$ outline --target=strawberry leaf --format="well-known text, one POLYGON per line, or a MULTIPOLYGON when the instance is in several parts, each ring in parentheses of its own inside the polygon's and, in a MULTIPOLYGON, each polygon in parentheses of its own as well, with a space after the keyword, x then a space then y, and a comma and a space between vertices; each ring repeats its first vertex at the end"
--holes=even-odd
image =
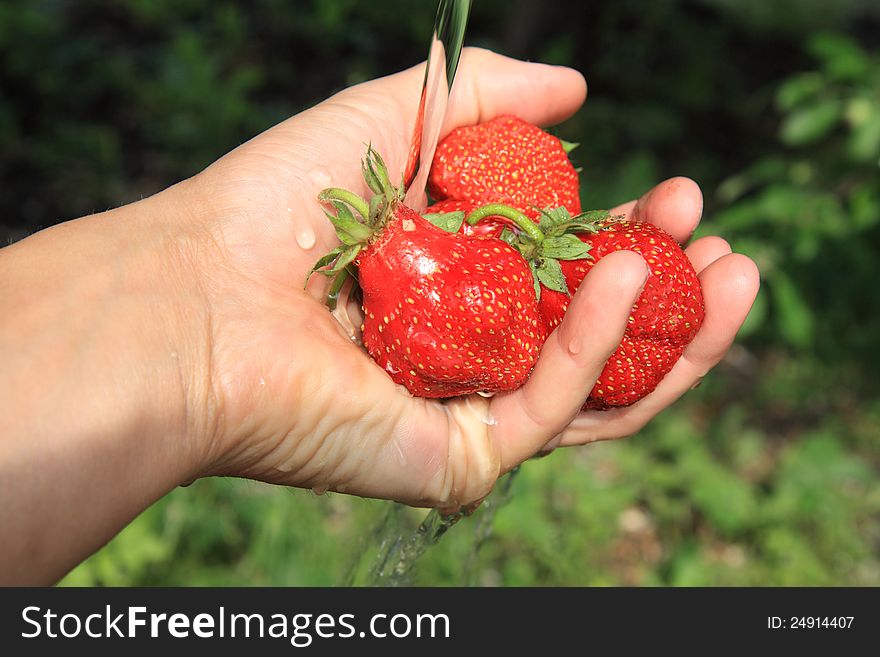
POLYGON ((368 222, 371 227, 378 227, 381 223, 381 216, 386 206, 384 197, 378 194, 371 197, 369 204, 369 213, 368 222))
MULTIPOLYGON (((373 232, 361 223, 356 221, 351 213, 347 211, 335 215, 325 210, 326 215, 333 225, 340 240, 344 245, 351 246, 366 241, 373 232)), ((345 207, 339 202, 339 206, 345 207)), ((333 206, 337 206, 336 201, 333 206)))
POLYGON ((565 153, 569 154, 581 144, 574 142, 569 142, 565 140, 560 139, 560 143, 565 153))
POLYGON ((372 156, 375 152, 369 145, 367 155, 362 161, 362 175, 370 190, 375 194, 384 194, 384 190, 382 186, 382 182, 374 166, 372 156))
POLYGON ((541 245, 541 253, 544 258, 553 259, 572 260, 586 258, 591 247, 587 244, 581 241, 576 235, 570 234, 566 234, 558 236, 548 237, 544 239, 541 245))
POLYGON ((342 219, 348 222, 352 222, 361 223, 356 218, 347 205, 341 201, 333 199, 331 202, 338 216, 342 219))
POLYGON ((336 309, 338 298, 344 285, 344 284, 350 275, 347 269, 343 269, 336 274, 327 295, 326 302, 328 307, 331 311, 336 309))
POLYGON ((449 233, 457 233, 461 227, 465 217, 465 213, 461 211, 446 213, 428 213, 421 216, 434 225, 449 233))
POLYGON ((505 226, 498 238, 512 246, 516 246, 518 239, 516 233, 509 228, 505 226))
POLYGON ((554 227, 571 221, 571 215, 565 207, 560 206, 555 208, 539 209, 541 216, 539 226, 545 234, 552 231, 554 227))
POLYGON ((582 212, 571 218, 579 224, 590 224, 607 220, 611 216, 609 210, 591 210, 582 212))
POLYGON ((536 299, 540 300, 541 294, 541 286, 540 277, 538 271, 538 265, 536 261, 532 260, 528 262, 529 264, 533 279, 533 283, 536 297, 536 299))
POLYGON ((568 295, 568 290, 563 273, 558 261, 552 258, 541 258, 535 269, 539 282, 549 289, 568 295))
POLYGON ((344 250, 335 263, 330 271, 334 273, 341 271, 354 261, 362 249, 362 245, 355 245, 344 250))
POLYGON ((343 245, 332 250, 317 260, 309 272, 306 283, 313 274, 334 262, 342 253, 347 248, 343 245))

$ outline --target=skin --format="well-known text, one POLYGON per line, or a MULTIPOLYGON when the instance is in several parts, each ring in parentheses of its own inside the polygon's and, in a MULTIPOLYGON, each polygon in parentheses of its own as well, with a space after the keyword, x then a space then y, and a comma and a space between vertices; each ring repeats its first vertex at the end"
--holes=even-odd
MULTIPOLYGON (((686 249, 701 277, 707 309, 704 326, 679 363, 652 395, 630 408, 601 413, 578 413, 606 359, 620 340, 630 308, 646 279, 647 267, 636 253, 622 252, 603 258, 580 288, 562 325, 549 337, 530 381, 519 390, 489 399, 477 396, 442 403, 410 397, 356 346, 320 302, 328 282, 318 275, 304 291, 301 282, 317 257, 337 244, 315 196, 330 183, 366 194, 358 166, 368 140, 381 152, 395 177, 404 166, 422 74, 420 67, 353 87, 259 135, 196 176, 143 201, 44 230, 0 251, 0 397, 11 412, 0 413, 0 527, 0 581, 7 583, 52 583, 107 541, 138 513, 175 487, 203 476, 230 475, 292 486, 320 488, 450 510, 482 500, 500 474, 542 451, 631 435, 701 379, 725 354, 756 296, 759 275, 753 263, 715 236, 698 240, 686 249)), ((583 76, 571 69, 519 62, 482 50, 466 50, 441 133, 510 112, 543 126, 559 122, 578 110, 587 94, 583 76)), ((684 243, 699 221, 703 204, 698 186, 688 179, 674 178, 615 211, 658 224, 684 243)))

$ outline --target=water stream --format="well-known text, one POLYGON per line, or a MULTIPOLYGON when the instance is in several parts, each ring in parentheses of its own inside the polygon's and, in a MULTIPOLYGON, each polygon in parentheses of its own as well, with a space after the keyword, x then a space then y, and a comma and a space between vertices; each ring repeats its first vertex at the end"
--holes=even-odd
POLYGON ((356 555, 343 583, 347 586, 363 585, 370 586, 412 586, 416 567, 420 558, 459 522, 470 529, 472 537, 471 547, 462 567, 460 585, 472 585, 477 583, 478 574, 477 559, 480 548, 491 535, 492 528, 497 512, 512 499, 512 484, 519 469, 515 469, 500 480, 493 491, 473 513, 460 512, 449 515, 443 515, 435 509, 430 510, 414 530, 411 521, 413 509, 399 503, 390 503, 383 517, 368 537, 364 545, 356 555))
MULTIPOLYGON (((459 522, 471 525, 474 540, 471 551, 463 567, 463 576, 470 581, 475 577, 477 551, 491 533, 493 520, 499 508, 509 500, 514 471, 500 481, 493 492, 474 512, 444 515, 433 509, 412 530, 412 509, 401 504, 390 504, 381 520, 368 537, 364 548, 356 555, 344 581, 345 585, 398 586, 411 584, 415 565, 429 548, 439 542, 443 535, 459 522)), ((423 198, 429 167, 444 116, 451 86, 458 64, 472 0, 439 0, 437 13, 428 51, 425 75, 405 177, 408 190, 407 201, 412 207, 419 207, 423 198)))

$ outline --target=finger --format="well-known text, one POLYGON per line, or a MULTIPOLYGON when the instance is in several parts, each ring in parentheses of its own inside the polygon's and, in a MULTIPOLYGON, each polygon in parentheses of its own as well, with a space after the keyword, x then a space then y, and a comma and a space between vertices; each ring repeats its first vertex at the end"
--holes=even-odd
POLYGON ((566 119, 579 109, 586 97, 587 85, 582 75, 576 70, 566 67, 519 61, 480 48, 464 48, 458 74, 455 81, 441 132, 441 137, 456 127, 480 123, 505 114, 513 114, 524 120, 539 125, 552 125, 566 119))
POLYGON ((700 330, 681 358, 652 393, 632 406, 603 412, 593 411, 581 414, 565 431, 560 445, 571 445, 626 436, 636 432, 657 414, 690 389, 724 357, 746 317, 756 297, 760 283, 758 269, 749 258, 740 254, 728 254, 717 259, 700 274, 706 309, 704 321, 700 330))
POLYGON ((614 215, 623 215, 626 219, 653 223, 667 232, 680 243, 687 241, 699 223, 702 215, 703 201, 701 190, 693 180, 683 177, 677 177, 662 182, 644 195, 637 201, 632 201, 620 205, 610 211, 614 215))
POLYGON ((634 252, 620 251, 605 257, 595 265, 574 297, 562 323, 545 342, 535 369, 525 385, 513 393, 495 398, 492 403, 492 413, 497 422, 493 429, 500 450, 501 472, 506 471, 533 455, 554 436, 561 432, 579 412, 609 356, 620 342, 632 307, 648 276, 649 272, 644 260, 634 252))
POLYGON ((686 254, 695 270, 698 274, 720 257, 731 253, 731 248, 727 241, 722 238, 715 236, 708 236, 696 240, 685 249, 686 254))

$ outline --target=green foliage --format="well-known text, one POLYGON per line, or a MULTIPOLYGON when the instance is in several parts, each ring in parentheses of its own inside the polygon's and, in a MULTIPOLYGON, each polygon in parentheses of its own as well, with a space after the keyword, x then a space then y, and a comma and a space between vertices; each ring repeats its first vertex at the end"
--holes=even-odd
POLYGON ((872 365, 879 363, 875 337, 880 329, 880 304, 873 288, 878 273, 876 246, 880 239, 880 53, 870 53, 846 35, 821 33, 809 39, 807 48, 819 66, 790 76, 777 87, 776 105, 780 113, 779 146, 721 184, 717 194, 725 206, 706 230, 721 230, 735 245, 758 260, 770 300, 763 338, 837 359, 855 348, 872 365))
MULTIPOLYGON (((686 174, 701 184, 706 197, 702 233, 720 234, 759 264, 764 287, 736 346, 704 384, 630 440, 563 451, 526 464, 513 483, 512 497, 490 524, 484 511, 462 520, 416 564, 415 583, 499 585, 880 585, 880 404, 878 400, 880 313, 880 5, 872 0, 686 0, 571 3, 479 1, 474 6, 467 42, 528 59, 571 65, 584 72, 591 86, 587 106, 557 129, 561 137, 582 144, 571 155, 582 170, 584 207, 608 207, 635 197, 662 178, 686 174)), ((61 220, 140 198, 194 173, 243 141, 344 86, 398 70, 422 59, 435 5, 406 0, 313 2, 205 0, 6 0, 0 10, 0 244, 61 220)), ((197 482, 164 497, 64 580, 74 585, 319 585, 343 583, 353 565, 369 564, 386 503, 217 479, 197 482)), ((425 511, 412 510, 396 516, 399 530, 412 532, 425 511)))

